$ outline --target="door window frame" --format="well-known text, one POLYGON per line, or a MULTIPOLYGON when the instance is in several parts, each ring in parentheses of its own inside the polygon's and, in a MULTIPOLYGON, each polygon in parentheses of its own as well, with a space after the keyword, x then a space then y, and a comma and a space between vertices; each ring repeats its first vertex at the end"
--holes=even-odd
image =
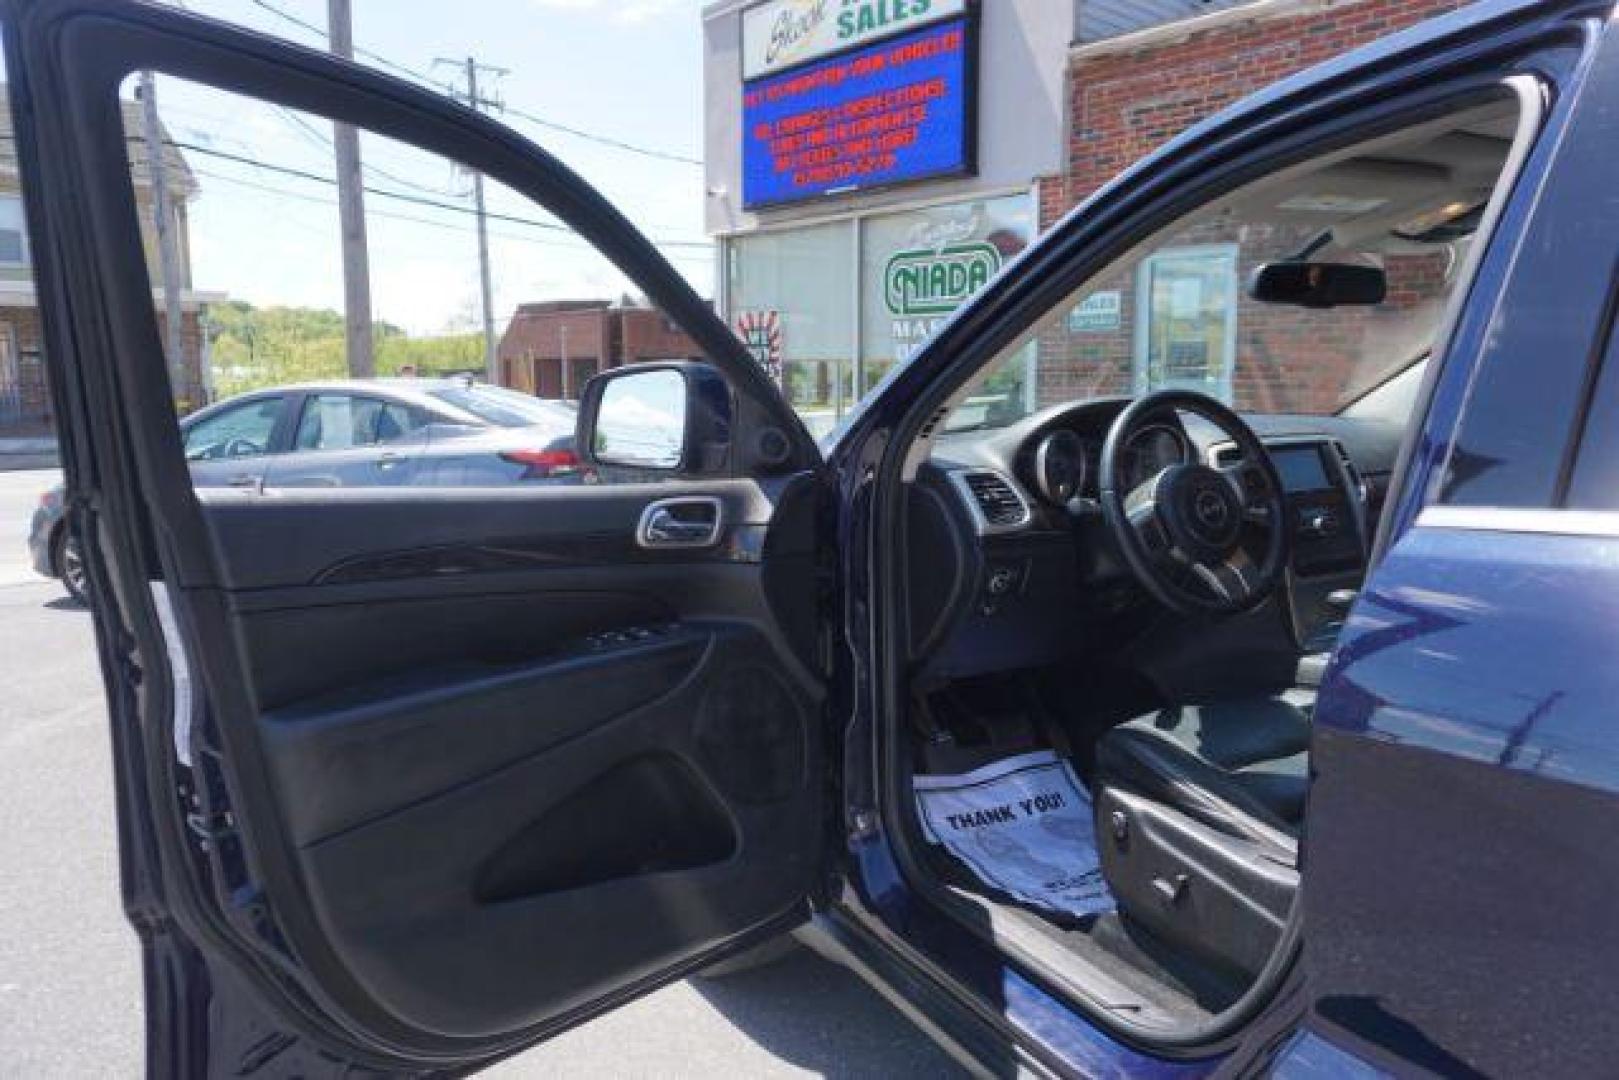
MULTIPOLYGON (((41 196, 27 202, 32 235, 48 246, 54 273, 41 278, 41 308, 48 308, 47 344, 61 359, 66 412, 78 419, 66 458, 69 485, 93 481, 104 533, 88 528, 87 555, 104 630, 117 620, 138 656, 151 659, 146 692, 121 706, 138 768, 152 791, 174 790, 172 731, 161 711, 176 693, 152 583, 167 582, 176 597, 222 589, 230 582, 187 468, 164 357, 128 160, 119 88, 142 68, 345 123, 464 164, 537 204, 627 276, 655 307, 689 333, 707 361, 727 377, 745 430, 769 431, 786 453, 769 457, 750 448, 734 470, 743 475, 818 469, 823 460, 815 441, 715 312, 616 207, 528 138, 431 90, 329 55, 166 8, 99 8, 86 2, 25 6, 5 28, 4 47, 16 90, 53 87, 19 118, 18 144, 36 156, 29 163, 34 191, 75 192, 72 213, 56 198, 41 196)), ((348 1033, 365 1030, 400 1059, 488 1057, 531 1040, 527 1029, 477 1044, 409 1027, 356 983, 324 939, 320 918, 300 884, 285 826, 270 814, 237 829, 266 893, 282 897, 275 914, 280 940, 296 942, 302 980, 321 989, 319 1011, 288 989, 286 969, 273 941, 245 940, 190 871, 195 855, 178 800, 152 798, 154 855, 164 870, 164 900, 179 925, 227 953, 256 988, 285 1002, 304 1029, 347 1046, 348 1033)), ((180 625, 206 674, 215 716, 249 717, 255 706, 225 607, 192 600, 181 605, 180 625)), ((220 725, 234 798, 244 805, 271 806, 273 795, 262 749, 227 723, 220 725)), ((545 488, 545 501, 592 501, 590 488, 545 488)))

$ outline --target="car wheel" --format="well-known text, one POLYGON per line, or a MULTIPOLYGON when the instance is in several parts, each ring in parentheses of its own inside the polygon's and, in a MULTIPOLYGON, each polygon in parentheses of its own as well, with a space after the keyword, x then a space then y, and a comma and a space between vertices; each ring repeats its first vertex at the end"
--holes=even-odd
POLYGON ((796 938, 785 933, 780 936, 739 954, 711 965, 696 973, 693 977, 702 981, 718 980, 760 969, 779 962, 796 952, 800 946, 796 938))
POLYGON ((65 526, 59 530, 53 543, 54 553, 53 562, 58 576, 72 599, 81 604, 87 604, 87 581, 82 554, 76 541, 71 538, 65 526))

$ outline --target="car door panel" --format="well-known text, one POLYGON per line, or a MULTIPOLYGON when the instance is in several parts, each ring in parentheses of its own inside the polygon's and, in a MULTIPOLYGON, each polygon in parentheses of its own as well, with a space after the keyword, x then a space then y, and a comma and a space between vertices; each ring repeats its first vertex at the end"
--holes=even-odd
POLYGON ((282 825, 321 927, 345 966, 406 1024, 456 1037, 493 1037, 574 1007, 610 986, 643 978, 646 955, 679 960, 681 941, 724 939, 749 928, 743 912, 786 914, 800 894, 820 767, 817 688, 806 659, 776 627, 790 618, 767 579, 813 576, 809 478, 764 485, 748 480, 681 485, 681 495, 717 498, 724 528, 712 549, 662 551, 640 547, 635 536, 648 505, 671 496, 667 484, 611 485, 573 489, 365 490, 330 492, 202 493, 255 703, 254 729, 282 825))
MULTIPOLYGON (((635 680, 654 696, 643 704, 598 694, 585 661, 570 687, 557 678, 548 689, 596 699, 582 707, 559 707, 554 694, 483 695, 478 706, 438 712, 441 723, 407 742, 367 740, 367 747, 406 767, 422 755, 462 754, 458 744, 503 738, 499 768, 462 783, 433 777, 433 796, 394 781, 398 807, 298 848, 299 863, 311 883, 312 900, 338 953, 387 1006, 412 1025, 457 1036, 500 1034, 574 1008, 613 987, 650 975, 645 956, 658 955, 660 966, 688 954, 691 940, 721 940, 749 928, 761 901, 783 916, 797 904, 805 837, 792 832, 813 818, 804 813, 810 763, 809 702, 774 674, 758 637, 734 630, 672 642, 664 664, 640 669, 598 661, 599 678, 635 680), (725 748, 734 740, 771 746, 769 755, 748 754, 749 770, 734 768, 725 748), (524 718, 558 742, 526 752, 536 741, 524 718), (750 770, 767 761, 769 776, 750 770)), ((272 740, 266 745, 273 766, 296 793, 313 746, 297 757, 272 740)), ((394 731, 436 716, 412 709, 389 718, 394 731)))

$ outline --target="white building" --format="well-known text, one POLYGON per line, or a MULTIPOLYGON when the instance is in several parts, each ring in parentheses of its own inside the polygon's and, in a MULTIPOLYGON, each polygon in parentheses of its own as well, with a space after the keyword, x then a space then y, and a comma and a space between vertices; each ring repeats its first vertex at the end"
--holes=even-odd
POLYGON ((718 300, 722 312, 781 376, 795 405, 822 431, 1038 232, 1040 179, 1061 173, 1065 151, 1065 70, 1075 33, 1077 5, 1056 0, 717 0, 704 10, 706 223, 719 242, 718 300))

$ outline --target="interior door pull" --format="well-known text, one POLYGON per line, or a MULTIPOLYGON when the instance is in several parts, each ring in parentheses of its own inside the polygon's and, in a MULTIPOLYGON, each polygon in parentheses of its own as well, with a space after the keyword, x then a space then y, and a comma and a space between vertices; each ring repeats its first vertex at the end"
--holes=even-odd
POLYGON ((698 548, 711 546, 719 540, 722 522, 722 511, 719 499, 707 495, 665 499, 649 504, 643 512, 637 530, 637 543, 644 548, 662 549, 679 548, 698 548))

